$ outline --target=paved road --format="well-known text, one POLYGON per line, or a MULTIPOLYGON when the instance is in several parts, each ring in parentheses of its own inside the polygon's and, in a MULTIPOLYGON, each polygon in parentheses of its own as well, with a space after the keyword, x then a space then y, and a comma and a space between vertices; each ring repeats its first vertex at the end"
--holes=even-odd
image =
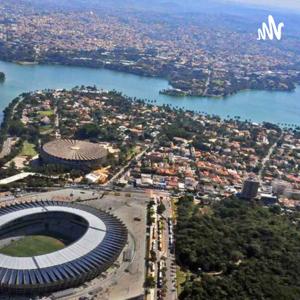
POLYGON ((211 71, 210 69, 208 75, 205 85, 205 89, 203 93, 203 95, 206 95, 208 90, 211 79, 211 71))
MULTIPOLYGON (((0 153, 0 159, 1 159, 10 154, 11 150, 11 149, 13 145, 14 138, 12 138, 10 137, 5 140, 2 147, 2 151, 0 153)), ((15 112, 19 104, 23 99, 22 97, 19 102, 16 103, 13 109, 12 115, 14 115, 15 112)))
POLYGON ((100 279, 94 286, 95 289, 100 288, 104 289, 96 299, 123 300, 132 298, 144 294, 145 266, 146 240, 145 234, 146 232, 146 205, 149 199, 146 194, 131 194, 131 197, 126 197, 126 193, 121 192, 119 196, 115 196, 112 192, 110 195, 106 195, 101 199, 89 201, 86 203, 96 208, 105 210, 110 212, 121 219, 126 225, 129 231, 133 241, 135 250, 133 260, 125 265, 126 265, 125 269, 121 267, 113 274, 110 280, 104 285, 100 279), (139 218, 142 221, 134 221, 135 217, 139 218))
POLYGON ((0 159, 1 159, 10 154, 12 146, 13 138, 8 138, 4 141, 3 145, 2 150, 0 153, 0 159))
MULTIPOLYGON (((166 276, 167 282, 167 294, 165 298, 167 300, 175 300, 177 299, 176 290, 175 285, 176 287, 176 272, 175 259, 175 255, 170 252, 170 248, 168 247, 169 243, 169 239, 170 235, 168 229, 168 224, 166 220, 165 227, 166 225, 165 235, 167 250, 166 256, 167 258, 166 262, 167 268, 166 276)), ((164 215, 167 221, 168 218, 172 218, 173 215, 171 203, 170 198, 168 193, 163 199, 163 202, 166 208, 166 211, 164 215)))
POLYGON ((24 179, 27 177, 35 175, 35 173, 29 172, 23 172, 21 173, 20 173, 16 175, 0 180, 0 185, 6 185, 14 182, 17 181, 24 179))
POLYGON ((282 139, 283 135, 282 133, 280 136, 274 143, 270 148, 267 154, 262 161, 262 165, 260 170, 258 174, 258 178, 260 183, 262 183, 262 178, 263 172, 267 163, 270 159, 270 158, 276 147, 278 142, 282 139))
MULTIPOLYGON (((167 220, 172 217, 173 213, 169 194, 168 192, 162 191, 151 190, 151 195, 157 198, 162 197, 162 201, 166 208, 166 210, 163 214, 164 223, 163 238, 163 243, 162 251, 157 253, 159 258, 166 257, 166 267, 167 269, 166 274, 166 278, 167 282, 166 283, 167 291, 166 296, 164 300, 177 300, 176 288, 174 288, 176 285, 176 268, 174 263, 175 261, 175 255, 170 252, 169 245, 169 235, 168 224, 167 220)), ((157 299, 156 294, 155 295, 155 299, 157 299)))
POLYGON ((150 147, 147 147, 147 148, 137 155, 130 160, 125 166, 121 168, 121 170, 112 177, 109 181, 102 185, 103 186, 107 186, 112 184, 117 179, 122 175, 129 166, 131 162, 135 159, 138 160, 145 154, 147 150, 149 150, 150 147))
POLYGON ((155 139, 152 143, 141 152, 132 158, 125 166, 121 168, 121 170, 117 173, 106 183, 101 186, 106 186, 110 185, 116 181, 126 170, 130 165, 130 163, 134 160, 139 161, 143 156, 146 152, 154 148, 155 145, 157 140, 155 139))

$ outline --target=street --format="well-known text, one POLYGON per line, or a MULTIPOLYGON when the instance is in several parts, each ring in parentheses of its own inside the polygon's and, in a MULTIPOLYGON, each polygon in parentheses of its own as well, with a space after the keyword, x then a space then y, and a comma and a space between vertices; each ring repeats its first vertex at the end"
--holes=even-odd
POLYGON ((156 203, 155 229, 157 233, 153 242, 157 245, 154 247, 156 254, 156 265, 154 269, 154 277, 156 281, 156 286, 153 293, 153 299, 177 300, 176 287, 176 270, 174 250, 174 246, 173 219, 172 220, 173 214, 170 200, 170 196, 168 192, 150 190, 149 193, 156 203), (160 215, 157 213, 157 208, 162 202, 166 210, 160 215))

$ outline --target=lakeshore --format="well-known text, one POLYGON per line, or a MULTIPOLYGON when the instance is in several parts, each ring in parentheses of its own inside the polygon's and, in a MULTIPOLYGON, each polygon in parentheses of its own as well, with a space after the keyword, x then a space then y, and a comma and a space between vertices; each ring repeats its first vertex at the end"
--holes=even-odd
POLYGON ((299 87, 293 92, 275 92, 247 90, 234 95, 219 99, 202 97, 176 97, 160 94, 159 91, 170 88, 167 81, 163 79, 152 78, 135 75, 104 69, 99 69, 54 65, 22 65, 0 61, 0 68, 6 75, 6 82, 0 85, 0 111, 2 112, 12 100, 20 94, 24 92, 48 88, 54 89, 63 88, 69 89, 75 86, 86 85, 95 85, 99 88, 107 90, 117 90, 129 96, 144 99, 148 99, 153 101, 158 105, 168 104, 176 107, 203 113, 218 115, 223 118, 239 116, 242 119, 246 119, 255 122, 261 122, 266 121, 282 125, 287 124, 295 124, 300 125, 300 120, 298 112, 300 111, 300 91, 299 87))

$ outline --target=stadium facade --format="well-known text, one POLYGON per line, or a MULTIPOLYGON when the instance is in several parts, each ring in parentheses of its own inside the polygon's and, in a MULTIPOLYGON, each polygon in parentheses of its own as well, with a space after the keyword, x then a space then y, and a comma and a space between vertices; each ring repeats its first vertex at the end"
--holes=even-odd
POLYGON ((125 225, 117 218, 106 212, 82 205, 53 201, 42 201, 15 205, 0 209, 0 243, 14 237, 30 235, 46 235, 62 239, 67 242, 66 248, 50 253, 32 257, 14 257, 0 254, 0 294, 19 295, 42 295, 77 286, 96 277, 111 266, 119 256, 127 241, 128 232, 125 225))
POLYGON ((58 139, 47 143, 42 146, 40 153, 40 157, 44 163, 49 164, 61 165, 68 168, 79 169, 94 169, 98 168, 103 165, 106 161, 107 156, 108 152, 106 148, 98 144, 85 141, 78 140, 64 139, 58 139))

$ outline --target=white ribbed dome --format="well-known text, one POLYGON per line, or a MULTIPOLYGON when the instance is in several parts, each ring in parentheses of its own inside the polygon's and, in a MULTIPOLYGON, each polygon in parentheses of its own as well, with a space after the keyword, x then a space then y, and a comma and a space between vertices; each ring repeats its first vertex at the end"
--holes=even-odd
POLYGON ((64 139, 60 140, 55 140, 45 144, 43 147, 43 151, 50 156, 57 158, 66 160, 79 161, 90 161, 100 159, 107 155, 107 150, 98 144, 85 141, 77 140, 64 139))

